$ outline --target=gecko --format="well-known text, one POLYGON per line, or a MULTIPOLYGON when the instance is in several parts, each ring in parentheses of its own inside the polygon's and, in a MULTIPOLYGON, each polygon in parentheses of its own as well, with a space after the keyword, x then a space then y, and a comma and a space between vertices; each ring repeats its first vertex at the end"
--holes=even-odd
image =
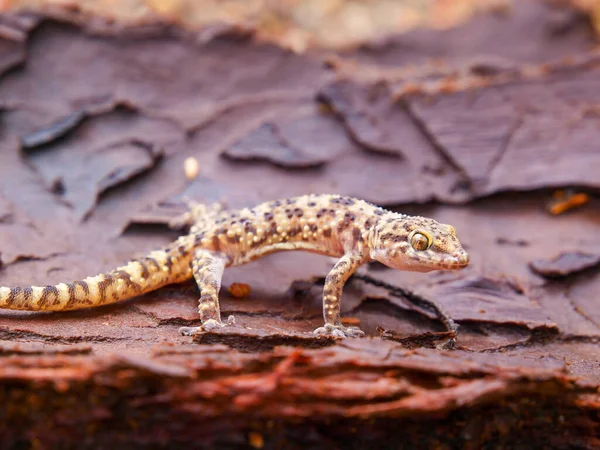
POLYGON ((360 266, 370 261, 376 261, 395 269, 423 272, 460 269, 469 265, 469 256, 462 246, 453 227, 425 217, 411 216, 390 211, 366 201, 339 195, 314 194, 261 203, 255 207, 229 211, 218 205, 208 206, 191 201, 188 211, 170 224, 178 228, 187 227, 189 231, 163 249, 150 252, 147 256, 133 260, 109 272, 78 281, 48 286, 0 287, 0 309, 36 311, 61 311, 88 308, 123 301, 169 285, 194 278, 200 290, 198 310, 201 322, 200 327, 182 327, 179 332, 186 336, 236 324, 233 316, 222 322, 218 299, 224 268, 245 264, 275 252, 295 250, 304 251, 339 258, 325 279, 323 293, 323 309, 324 325, 314 330, 314 334, 340 338, 365 336, 358 327, 342 325, 340 314, 342 291, 347 280, 360 266))

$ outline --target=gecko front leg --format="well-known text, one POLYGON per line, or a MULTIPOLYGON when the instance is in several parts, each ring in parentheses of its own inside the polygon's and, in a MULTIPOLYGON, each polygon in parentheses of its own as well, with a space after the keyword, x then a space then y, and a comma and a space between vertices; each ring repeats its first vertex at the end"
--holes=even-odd
POLYGON ((223 273, 227 261, 225 257, 203 249, 200 249, 195 252, 192 264, 193 275, 197 283, 201 293, 198 309, 202 323, 201 327, 183 327, 178 330, 182 335, 193 335, 199 332, 223 327, 229 325, 233 325, 235 321, 233 316, 229 316, 227 323, 221 322, 218 295, 220 290, 223 273))
POLYGON ((317 335, 329 335, 340 338, 364 336, 364 332, 357 327, 346 327, 342 325, 340 317, 341 299, 343 288, 347 280, 365 260, 360 253, 351 253, 343 256, 335 265, 326 278, 324 287, 323 304, 323 313, 325 321, 325 325, 316 329, 313 333, 317 335))

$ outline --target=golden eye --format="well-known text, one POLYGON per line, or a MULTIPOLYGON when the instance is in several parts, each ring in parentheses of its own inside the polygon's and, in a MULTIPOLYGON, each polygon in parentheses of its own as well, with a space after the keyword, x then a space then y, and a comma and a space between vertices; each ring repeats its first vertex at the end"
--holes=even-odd
POLYGON ((422 251, 427 250, 431 246, 431 242, 430 238, 426 235, 420 232, 413 232, 410 238, 410 243, 413 248, 418 251, 422 251))

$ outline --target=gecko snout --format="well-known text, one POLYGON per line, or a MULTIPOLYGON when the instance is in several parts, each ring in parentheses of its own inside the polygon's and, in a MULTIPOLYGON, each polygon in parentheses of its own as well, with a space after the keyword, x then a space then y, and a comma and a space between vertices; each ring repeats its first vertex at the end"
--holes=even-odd
POLYGON ((455 252, 453 256, 455 257, 459 265, 463 266, 467 266, 470 262, 470 258, 467 252, 463 250, 460 250, 455 252))

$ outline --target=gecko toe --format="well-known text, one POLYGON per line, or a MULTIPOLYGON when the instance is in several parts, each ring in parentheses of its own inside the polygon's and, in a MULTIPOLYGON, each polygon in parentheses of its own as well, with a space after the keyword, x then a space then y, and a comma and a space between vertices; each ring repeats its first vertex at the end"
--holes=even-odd
POLYGON ((457 338, 453 337, 443 341, 437 345, 435 347, 439 350, 451 350, 456 348, 456 339, 457 338))
POLYGON ((331 331, 331 335, 334 337, 342 339, 346 339, 346 334, 342 331, 338 329, 334 329, 331 331))
POLYGON ((318 327, 320 328, 316 328, 313 332, 313 334, 318 335, 326 335, 328 332, 326 328, 327 327, 318 327))
POLYGON ((344 329, 344 331, 345 335, 351 337, 363 337, 366 335, 365 334, 360 328, 356 327, 348 327, 344 329))
POLYGON ((178 331, 181 335, 186 336, 193 336, 200 331, 201 331, 200 327, 180 327, 178 331))

